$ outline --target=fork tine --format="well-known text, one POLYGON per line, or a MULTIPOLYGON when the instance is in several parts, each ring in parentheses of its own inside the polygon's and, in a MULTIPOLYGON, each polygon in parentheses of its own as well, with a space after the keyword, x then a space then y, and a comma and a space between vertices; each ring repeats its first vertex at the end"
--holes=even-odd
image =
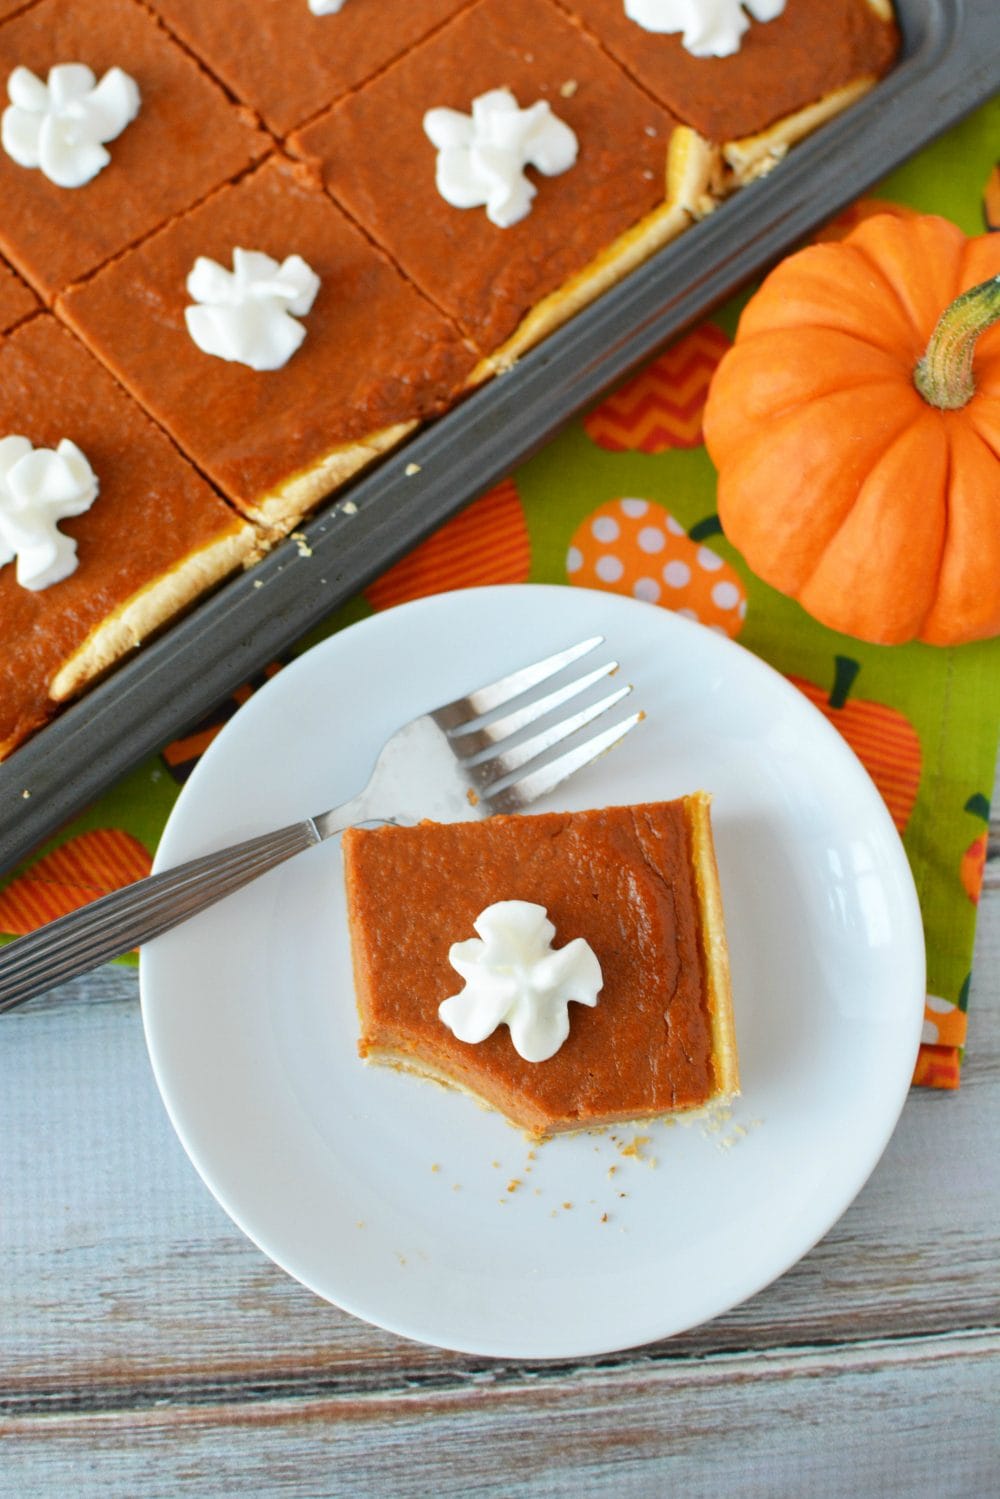
POLYGON ((479 784, 486 787, 544 755, 620 702, 632 689, 630 684, 626 684, 607 696, 550 726, 521 743, 508 748, 496 748, 493 754, 468 768, 479 784))
POLYGON ((506 777, 495 785, 480 792, 481 799, 487 802, 491 813, 516 813, 556 787, 567 778, 613 748, 643 719, 645 713, 638 711, 626 719, 597 734, 521 777, 512 781, 506 777))
POLYGON ((440 728, 452 731, 479 718, 519 696, 530 688, 546 680, 603 642, 604 637, 599 635, 579 642, 561 651, 511 673, 490 684, 479 687, 438 708, 431 715, 440 728))
POLYGON ((508 739, 563 704, 578 696, 603 678, 618 670, 618 663, 612 661, 538 698, 533 698, 525 705, 490 721, 479 729, 470 729, 466 724, 449 731, 449 738, 463 741, 453 746, 466 758, 508 739))

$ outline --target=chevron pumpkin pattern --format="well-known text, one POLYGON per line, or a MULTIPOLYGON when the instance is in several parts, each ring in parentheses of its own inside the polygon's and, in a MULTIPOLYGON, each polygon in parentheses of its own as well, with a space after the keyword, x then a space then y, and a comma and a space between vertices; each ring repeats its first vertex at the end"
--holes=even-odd
POLYGON ((588 436, 602 448, 615 452, 631 450, 654 454, 673 448, 693 448, 702 444, 702 415, 712 374, 731 342, 715 324, 705 323, 670 348, 587 415, 583 423, 588 436))
POLYGON ((146 849, 136 838, 119 829, 100 829, 76 836, 32 865, 0 892, 0 930, 12 935, 23 935, 104 895, 128 885, 150 873, 152 860, 146 849))
POLYGON ((374 609, 381 610, 422 597, 456 589, 495 584, 523 583, 528 579, 531 563, 530 543, 522 503, 512 479, 507 479, 462 511, 370 585, 363 594, 374 609))

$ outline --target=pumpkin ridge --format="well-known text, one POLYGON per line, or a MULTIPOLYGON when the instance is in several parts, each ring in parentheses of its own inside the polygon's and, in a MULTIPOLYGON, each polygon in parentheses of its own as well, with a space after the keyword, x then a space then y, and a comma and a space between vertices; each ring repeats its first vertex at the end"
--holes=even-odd
MULTIPOLYGON (((995 417, 995 430, 990 427, 989 423, 982 419, 986 414, 983 410, 983 404, 972 402, 963 414, 976 434, 996 459, 1000 460, 1000 409, 989 414, 995 417)), ((991 406, 998 403, 991 402, 991 406)))
POLYGON ((944 418, 943 423, 949 456, 948 520, 936 590, 921 627, 921 638, 933 644, 944 643, 957 644, 1000 632, 1000 602, 990 585, 1000 571, 1000 503, 995 486, 991 489, 984 480, 996 458, 991 449, 968 424, 944 418), (970 508, 975 503, 980 509, 970 518, 970 508), (968 475, 974 466, 977 472, 970 482, 968 475), (973 552, 974 565, 964 560, 973 552), (956 558, 961 581, 956 580, 956 558), (979 447, 981 455, 973 457, 979 447))
MULTIPOLYGON (((734 346, 720 363, 705 410, 704 425, 705 446, 717 469, 723 461, 731 461, 733 450, 742 451, 759 434, 763 424, 779 424, 794 418, 822 402, 837 401, 846 396, 857 397, 863 391, 867 400, 895 405, 906 399, 913 408, 906 420, 914 420, 924 404, 902 369, 893 369, 891 357, 876 345, 864 345, 873 352, 884 356, 889 365, 884 372, 864 371, 854 380, 838 381, 832 388, 821 393, 808 389, 781 404, 768 405, 766 410, 749 409, 742 392, 729 389, 732 378, 743 384, 743 368, 759 368, 759 356, 754 346, 757 339, 771 340, 790 330, 777 330, 769 334, 763 331, 734 346), (722 452, 724 445, 729 456, 722 452)), ((841 329, 825 330, 850 339, 841 329)))
POLYGON ((938 558, 934 578, 934 588, 928 593, 927 605, 922 614, 916 637, 923 639, 930 620, 937 608, 943 580, 945 558, 953 523, 952 485, 955 469, 955 461, 953 447, 953 433, 948 422, 942 419, 940 424, 945 448, 945 468, 943 489, 944 521, 938 558))
POLYGON ((862 223, 845 243, 864 250, 867 259, 877 264, 907 322, 914 329, 919 342, 917 357, 922 357, 941 313, 961 291, 966 238, 958 227, 940 215, 919 215, 906 223, 891 216, 879 216, 862 223))
POLYGON ((878 278, 886 294, 891 297, 913 335, 915 351, 906 350, 907 357, 919 357, 923 352, 931 330, 923 330, 917 323, 911 310, 900 295, 897 287, 867 248, 855 240, 854 235, 859 231, 852 231, 845 244, 858 254, 872 274, 878 278))
POLYGON ((757 336, 792 327, 804 331, 817 328, 844 333, 904 363, 922 354, 927 339, 914 330, 913 320, 882 270, 848 238, 837 245, 821 244, 808 246, 774 268, 741 314, 735 340, 736 348, 757 336), (897 326, 886 328, 882 320, 851 320, 848 328, 838 318, 842 316, 844 297, 850 305, 853 282, 861 284, 876 283, 876 299, 883 307, 888 298, 894 303, 893 320, 897 326), (836 286, 837 296, 831 299, 831 289, 836 286), (790 303, 795 310, 788 322, 790 303))
MULTIPOLYGON (((779 421, 801 409, 834 396, 863 390, 867 387, 880 388, 885 387, 898 396, 900 389, 908 389, 908 382, 889 371, 879 374, 871 372, 861 375, 855 380, 844 377, 842 370, 838 370, 836 382, 831 384, 831 388, 818 394, 807 392, 783 405, 769 406, 765 415, 761 415, 757 420, 779 421)), ((876 345, 867 343, 863 346, 884 354, 876 345)), ((817 325, 813 325, 807 332, 815 331, 817 325)), ((828 332, 840 332, 835 329, 823 329, 828 332)))
MULTIPOLYGON (((913 429, 918 426, 928 426, 932 423, 941 430, 941 442, 944 448, 945 484, 941 487, 945 513, 938 542, 936 560, 927 567, 928 575, 934 578, 935 590, 928 595, 933 599, 940 576, 947 532, 947 510, 948 502, 947 479, 951 470, 951 447, 941 413, 927 407, 912 420, 906 423, 886 444, 879 458, 865 475, 850 506, 846 509, 840 523, 828 537, 822 551, 798 590, 799 602, 821 622, 852 635, 862 634, 855 623, 845 625, 842 615, 838 616, 826 609, 822 600, 818 603, 810 596, 820 574, 829 564, 829 555, 855 518, 857 508, 874 476, 889 462, 894 451, 900 444, 912 440, 913 429)), ((916 628, 909 630, 906 635, 886 635, 880 623, 880 643, 893 644, 912 638, 917 632, 916 628)), ((865 592, 864 602, 860 612, 865 613, 872 609, 872 595, 870 590, 865 592)), ((875 639, 875 635, 866 632, 860 638, 875 639)), ((920 630, 927 615, 925 610, 921 615, 920 630)), ((858 609, 852 609, 853 620, 857 619, 858 609)), ((820 588, 822 594, 828 592, 821 581, 820 588)))
MULTIPOLYGON (((766 466, 773 443, 787 440, 788 429, 798 422, 811 427, 818 409, 842 420, 842 405, 856 406, 854 392, 834 392, 821 400, 808 402, 781 417, 757 423, 755 433, 739 442, 719 473, 718 508, 725 535, 745 556, 754 553, 753 567, 763 579, 787 591, 790 576, 794 573, 797 588, 805 584, 854 506, 865 476, 892 441, 911 426, 915 417, 908 409, 890 434, 881 433, 871 444, 871 454, 864 459, 857 485, 838 502, 839 521, 822 523, 814 517, 805 534, 796 522, 801 516, 799 473, 795 477, 794 494, 770 488, 767 518, 767 549, 761 549, 760 522, 764 519, 759 506, 747 507, 730 498, 745 486, 747 466, 758 467, 762 459, 766 466), (807 539, 814 561, 810 566, 800 549, 807 539), (808 565, 808 572, 803 576, 802 568, 808 565)), ((895 384, 887 388, 896 394, 902 387, 895 384)), ((914 405, 921 405, 914 391, 914 405)), ((711 441, 708 451, 716 457, 711 441)))

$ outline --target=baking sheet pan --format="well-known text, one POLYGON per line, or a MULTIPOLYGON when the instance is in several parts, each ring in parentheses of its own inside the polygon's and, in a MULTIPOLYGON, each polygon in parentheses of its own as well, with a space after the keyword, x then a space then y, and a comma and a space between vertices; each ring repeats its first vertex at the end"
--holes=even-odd
POLYGON ((409 441, 302 527, 309 551, 290 538, 247 573, 232 580, 133 656, 0 765, 0 872, 9 868, 119 777, 194 723, 443 522, 542 446, 560 427, 880 178, 1000 88, 1000 0, 895 0, 905 42, 900 63, 868 96, 792 151, 772 174, 748 187, 641 267, 505 373, 409 441))

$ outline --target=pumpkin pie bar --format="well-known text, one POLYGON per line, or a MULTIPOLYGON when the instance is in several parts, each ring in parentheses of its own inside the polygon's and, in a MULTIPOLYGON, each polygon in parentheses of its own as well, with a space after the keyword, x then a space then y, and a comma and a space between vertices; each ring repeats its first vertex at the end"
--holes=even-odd
POLYGON ((673 802, 592 811, 492 818, 469 823, 347 830, 342 839, 362 1058, 416 1072, 463 1089, 536 1136, 688 1111, 731 1097, 739 1090, 726 944, 707 795, 698 793, 673 802), (602 986, 594 1007, 571 1003, 569 1034, 555 1054, 540 1062, 524 1060, 503 1023, 479 1043, 461 1042, 439 1015, 439 1006, 462 986, 448 956, 453 943, 468 940, 483 909, 502 901, 526 901, 544 907, 555 930, 555 950, 582 937, 600 964, 602 986))
POLYGON ((33 293, 4 261, 0 260, 0 334, 7 333, 31 313, 37 309, 39 304, 33 293))
POLYGON ((265 526, 286 531, 321 498, 412 430, 415 423, 452 405, 466 383, 476 356, 459 333, 346 218, 301 164, 274 157, 250 175, 224 189, 63 297, 57 309, 114 374, 239 509, 265 526), (192 303, 185 282, 199 256, 228 267, 236 247, 264 253, 281 263, 292 254, 302 257, 319 279, 319 292, 303 321, 305 340, 282 368, 261 371, 203 352, 188 333, 184 309, 192 303))
POLYGON ((236 106, 136 0, 42 0, 0 27, 0 78, 4 86, 15 68, 28 68, 43 84, 53 66, 86 64, 100 81, 110 69, 119 68, 133 79, 141 95, 138 115, 106 146, 112 160, 83 187, 56 186, 40 169, 21 166, 0 149, 0 194, 5 208, 0 219, 0 249, 46 299, 105 262, 250 165, 271 145, 248 111, 236 106))
POLYGON ((559 0, 655 98, 703 137, 720 148, 736 186, 767 169, 797 141, 856 100, 889 70, 897 54, 900 40, 890 0, 787 0, 783 13, 769 22, 751 20, 736 53, 722 57, 698 57, 684 47, 681 35, 650 32, 626 15, 623 0, 559 0))
POLYGON ((272 130, 282 136, 370 78, 466 5, 470 0, 404 0, 387 8, 385 0, 345 0, 340 11, 315 15, 305 0, 146 0, 168 26, 236 96, 254 107, 272 130))
MULTIPOLYGON (((59 522, 59 530, 76 541, 77 566, 65 579, 35 591, 19 584, 14 560, 0 567, 0 759, 52 716, 60 705, 247 558, 255 541, 253 529, 227 507, 91 355, 50 314, 41 314, 0 340, 0 438, 23 437, 37 449, 55 450, 65 439, 76 445, 96 475, 99 490, 88 511, 59 522)), ((0 479, 0 538, 3 542, 3 483, 0 479)))
POLYGON ((328 190, 417 285, 461 326, 493 369, 501 367, 691 223, 690 205, 701 193, 696 133, 679 130, 675 115, 642 92, 597 44, 548 0, 481 0, 290 140, 290 149, 320 166, 328 190), (444 107, 468 115, 475 99, 496 89, 510 90, 522 110, 542 101, 577 135, 576 163, 559 175, 530 177, 538 191, 526 216, 509 227, 498 227, 481 208, 454 208, 435 187, 436 152, 422 124, 427 110, 444 107))

